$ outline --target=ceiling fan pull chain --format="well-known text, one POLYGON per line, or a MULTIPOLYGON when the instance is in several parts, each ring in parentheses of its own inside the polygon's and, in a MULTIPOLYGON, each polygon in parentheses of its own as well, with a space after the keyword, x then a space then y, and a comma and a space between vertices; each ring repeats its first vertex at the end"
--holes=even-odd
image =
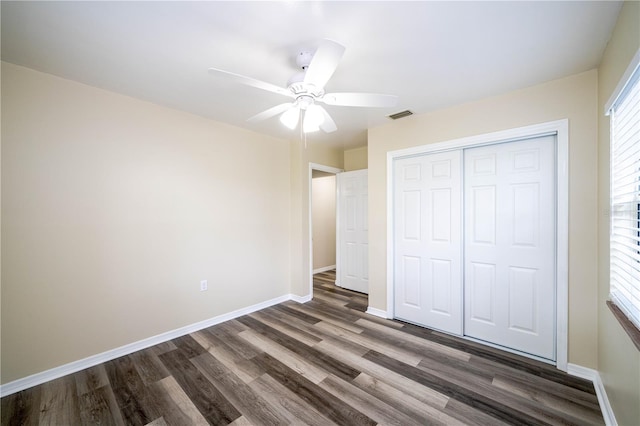
POLYGON ((307 146, 306 139, 306 134, 303 129, 303 122, 304 112, 302 109, 301 112, 299 116, 299 121, 298 126, 300 133, 300 140, 304 141, 304 145, 305 151, 307 146))

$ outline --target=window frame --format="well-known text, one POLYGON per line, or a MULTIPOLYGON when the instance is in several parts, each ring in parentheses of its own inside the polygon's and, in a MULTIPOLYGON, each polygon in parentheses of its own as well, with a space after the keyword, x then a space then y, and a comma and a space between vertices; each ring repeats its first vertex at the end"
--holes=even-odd
MULTIPOLYGON (((623 295, 620 289, 616 289, 612 271, 615 261, 619 267, 622 262, 614 259, 614 245, 613 240, 621 235, 614 234, 615 212, 623 203, 633 206, 636 213, 633 219, 636 228, 633 232, 637 240, 635 253, 640 257, 640 198, 622 202, 616 201, 614 204, 615 172, 614 167, 616 131, 615 115, 618 107, 631 95, 640 93, 640 49, 638 49, 609 100, 605 105, 605 115, 612 117, 610 124, 610 157, 609 161, 610 175, 610 198, 609 205, 610 209, 609 222, 609 257, 610 279, 609 298, 607 305, 640 352, 640 302, 634 303, 623 295)), ((636 270, 638 277, 635 284, 630 284, 630 288, 640 290, 640 260, 630 259, 625 264, 636 270), (633 265, 634 261, 638 265, 633 265)), ((636 187, 634 191, 640 194, 640 158, 634 160, 632 168, 639 177, 637 181, 632 182, 636 187)), ((632 118, 640 123, 640 113, 632 118)))

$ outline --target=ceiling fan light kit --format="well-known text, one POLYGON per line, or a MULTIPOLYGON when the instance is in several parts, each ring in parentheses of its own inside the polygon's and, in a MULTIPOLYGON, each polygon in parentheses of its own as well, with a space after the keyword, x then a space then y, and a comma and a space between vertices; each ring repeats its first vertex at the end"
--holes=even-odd
POLYGON ((300 114, 300 110, 297 106, 293 106, 293 107, 284 112, 280 117, 280 122, 288 128, 293 130, 297 127, 299 119, 300 114))
POLYGON ((208 69, 210 74, 227 78, 243 84, 296 99, 292 102, 278 105, 268 109, 248 119, 249 122, 255 122, 271 118, 280 114, 280 122, 291 130, 296 129, 302 113, 302 125, 304 133, 316 132, 321 129, 325 132, 330 133, 337 130, 335 123, 326 110, 319 103, 338 106, 373 107, 394 107, 397 102, 397 96, 371 93, 325 93, 324 87, 335 71, 345 51, 345 47, 334 41, 324 39, 314 54, 307 51, 300 52, 296 57, 296 63, 303 71, 295 74, 289 79, 287 89, 275 85, 248 77, 215 68, 208 69))
POLYGON ((322 112, 322 107, 312 103, 304 110, 303 129, 303 133, 309 133, 319 131, 325 120, 325 116, 322 112))

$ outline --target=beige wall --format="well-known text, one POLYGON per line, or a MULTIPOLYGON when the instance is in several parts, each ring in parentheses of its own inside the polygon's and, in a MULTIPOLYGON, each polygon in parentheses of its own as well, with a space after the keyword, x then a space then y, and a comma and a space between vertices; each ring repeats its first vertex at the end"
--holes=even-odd
POLYGON ((599 152, 599 163, 598 167, 599 187, 598 211, 599 215, 599 257, 599 281, 598 368, 619 425, 640 425, 640 353, 620 326, 605 304, 609 291, 609 156, 610 149, 609 138, 609 118, 604 115, 604 107, 634 55, 640 48, 640 2, 626 2, 623 6, 616 27, 607 47, 600 66, 598 84, 599 152))
POLYGON ((344 151, 344 167, 345 171, 351 171, 364 169, 368 169, 368 148, 365 146, 344 151))
POLYGON ((317 269, 324 268, 336 265, 336 178, 334 174, 331 176, 318 177, 312 179, 312 213, 313 227, 312 231, 313 239, 313 270, 317 269))
POLYGON ((16 379, 241 308, 290 293, 290 143, 13 65, 2 63, 2 329, 2 384, 16 379), (199 280, 208 279, 209 291, 199 292, 199 280))
POLYGON ((597 318, 596 217, 597 181, 595 172, 597 165, 597 72, 593 70, 566 78, 487 99, 425 114, 410 117, 369 130, 368 152, 369 178, 370 306, 385 311, 387 307, 386 258, 387 243, 386 234, 386 206, 387 152, 400 149, 568 118, 569 122, 569 321, 569 362, 592 368, 597 366, 596 340, 597 318))

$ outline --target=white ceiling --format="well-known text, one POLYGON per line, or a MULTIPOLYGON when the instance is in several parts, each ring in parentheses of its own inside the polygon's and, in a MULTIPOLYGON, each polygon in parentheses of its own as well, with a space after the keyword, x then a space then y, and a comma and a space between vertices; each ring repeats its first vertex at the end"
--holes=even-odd
POLYGON ((283 86, 296 71, 295 56, 302 49, 315 49, 322 38, 330 38, 346 46, 346 53, 325 90, 375 92, 399 95, 399 103, 396 108, 370 109, 325 106, 339 127, 333 134, 312 133, 307 138, 345 148, 365 146, 367 129, 388 121, 387 114, 407 109, 421 113, 526 87, 597 67, 622 5, 619 1, 450 2, 409 2, 389 1, 367 2, 316 2, 296 1, 260 2, 1 2, 1 36, 2 60, 282 138, 296 137, 298 132, 285 129, 276 118, 252 125, 244 120, 287 99, 279 95, 210 76, 206 70, 212 66, 283 86))

